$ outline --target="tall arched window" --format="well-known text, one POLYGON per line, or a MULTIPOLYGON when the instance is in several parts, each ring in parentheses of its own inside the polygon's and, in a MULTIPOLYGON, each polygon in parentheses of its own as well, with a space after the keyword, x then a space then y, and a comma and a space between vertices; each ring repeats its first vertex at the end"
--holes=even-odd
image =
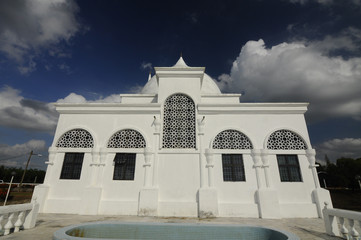
POLYGON ((164 107, 164 113, 163 136, 163 148, 196 148, 196 138, 195 115, 195 105, 192 99, 182 94, 174 94, 166 99, 164 107))

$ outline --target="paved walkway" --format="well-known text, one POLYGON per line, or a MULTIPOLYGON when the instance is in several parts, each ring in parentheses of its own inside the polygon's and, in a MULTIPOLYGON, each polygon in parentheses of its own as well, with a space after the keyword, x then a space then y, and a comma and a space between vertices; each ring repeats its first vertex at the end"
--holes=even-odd
POLYGON ((265 219, 239 218, 219 218, 207 219, 189 218, 157 217, 120 216, 88 216, 64 214, 39 214, 36 227, 32 229, 22 231, 1 237, 1 239, 28 240, 51 240, 54 232, 63 227, 74 224, 97 221, 110 221, 139 222, 153 222, 176 223, 196 223, 235 224, 242 224, 262 226, 276 228, 292 232, 298 236, 302 240, 340 240, 340 238, 332 237, 325 234, 324 224, 322 219, 307 219, 303 218, 295 219, 279 219, 275 220, 265 219))

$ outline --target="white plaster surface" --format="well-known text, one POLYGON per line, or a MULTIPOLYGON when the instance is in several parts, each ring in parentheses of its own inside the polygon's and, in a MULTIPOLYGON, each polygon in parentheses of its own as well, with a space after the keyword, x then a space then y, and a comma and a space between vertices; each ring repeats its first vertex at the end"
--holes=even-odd
POLYGON ((239 103, 240 94, 221 94, 215 83, 204 71, 203 67, 188 67, 181 62, 177 66, 156 68, 156 75, 150 79, 143 90, 143 94, 131 95, 123 94, 121 103, 55 104, 60 115, 52 146, 49 149, 49 163, 44 184, 36 188, 34 195, 40 204, 40 212, 44 213, 146 215, 195 217, 201 215, 201 205, 214 210, 214 215, 225 217, 265 217, 269 218, 320 217, 318 206, 327 200, 331 202, 327 190, 321 190, 314 184, 319 180, 313 174, 312 160, 313 153, 304 116, 308 103, 239 103), (175 93, 181 93, 193 99, 195 106, 195 117, 202 125, 196 124, 196 149, 162 149, 163 104, 166 98, 175 93), (304 140, 309 150, 267 150, 267 140, 272 133, 281 129, 285 129, 294 132, 304 140), (146 162, 144 149, 118 148, 107 148, 107 144, 112 135, 123 129, 132 129, 138 131, 145 139, 148 157, 146 162), (253 149, 212 149, 212 143, 217 134, 228 129, 240 131, 247 136, 253 145, 253 149), (246 181, 238 182, 223 182, 222 161, 222 154, 235 153, 243 155, 246 181), (281 182, 276 154, 294 154, 298 156, 302 178, 302 182, 281 182), (113 180, 114 164, 114 155, 119 152, 136 154, 135 178, 130 181, 113 180), (58 139, 66 132, 78 128, 84 129, 92 135, 94 142, 94 148, 64 148, 56 147, 58 139), (85 152, 80 180, 67 180, 59 179, 63 163, 65 152, 85 152), (201 204, 197 194, 211 183, 214 190, 209 195, 209 203, 205 199, 201 204), (262 153, 262 159, 257 180, 252 151, 262 153), (211 149, 213 155, 212 170, 208 171, 205 158, 205 149, 211 149), (260 187, 273 190, 259 195, 265 197, 258 201, 257 194, 260 187), (157 189, 157 194, 146 192, 148 188, 157 189), (142 206, 150 207, 152 211, 146 211, 142 206), (263 215, 259 209, 264 209, 263 215))

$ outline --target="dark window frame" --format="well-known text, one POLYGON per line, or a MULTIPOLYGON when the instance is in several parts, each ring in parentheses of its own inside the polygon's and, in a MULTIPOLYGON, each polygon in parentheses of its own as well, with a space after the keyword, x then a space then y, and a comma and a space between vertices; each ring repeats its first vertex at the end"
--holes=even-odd
POLYGON ((65 180, 79 180, 81 177, 82 168, 84 157, 84 153, 80 153, 76 152, 77 153, 71 152, 73 153, 65 153, 64 159, 60 176, 60 179, 65 180))
POLYGON ((280 178, 281 182, 303 182, 300 165, 299 162, 298 155, 294 154, 277 154, 276 157, 277 157, 277 161, 280 178), (280 157, 284 157, 285 163, 280 164, 280 157), (291 163, 290 162, 290 158, 295 158, 296 162, 295 164, 291 163), (294 175, 292 170, 294 170, 297 172, 293 172, 297 175, 294 175))
POLYGON ((226 182, 244 182, 247 180, 246 179, 243 156, 242 154, 222 154, 222 163, 223 181, 226 182), (227 161, 226 157, 230 157, 230 163, 226 163, 227 161), (230 168, 231 172, 227 171, 227 168, 230 168), (240 163, 237 163, 237 160, 241 160, 240 161, 240 163), (237 159, 237 157, 241 158, 237 159), (236 171, 241 170, 238 172, 236 171))
POLYGON ((116 154, 113 161, 114 161, 114 163, 113 180, 130 181, 134 181, 135 177, 136 156, 136 153, 116 153, 116 154))

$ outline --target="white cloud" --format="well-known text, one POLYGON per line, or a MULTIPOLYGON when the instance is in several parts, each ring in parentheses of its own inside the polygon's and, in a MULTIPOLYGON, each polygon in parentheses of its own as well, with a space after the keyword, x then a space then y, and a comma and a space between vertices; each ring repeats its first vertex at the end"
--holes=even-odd
POLYGON ((23 144, 17 144, 12 146, 4 144, 0 144, 0 159, 6 159, 18 157, 27 154, 29 154, 32 149, 35 152, 45 151, 45 141, 41 140, 35 140, 33 139, 29 141, 23 144))
POLYGON ((151 71, 152 69, 152 63, 148 62, 142 62, 141 67, 142 70, 147 70, 151 71))
MULTIPOLYGON (((309 114, 311 120, 319 120, 336 117, 352 117, 356 119, 360 118, 361 114, 361 58, 357 57, 350 58, 346 60, 341 57, 335 56, 327 56, 325 53, 326 49, 319 49, 317 45, 309 42, 306 44, 301 42, 283 43, 266 49, 264 41, 261 39, 258 41, 248 41, 243 47, 238 57, 233 63, 230 74, 222 74, 219 78, 219 85, 223 91, 230 92, 245 92, 241 99, 244 101, 266 101, 275 102, 279 101, 296 102, 311 102, 309 114)), ((328 50, 333 50, 330 46, 328 50)))
POLYGON ((57 121, 58 115, 55 110, 52 104, 38 101, 34 100, 26 99, 20 95, 20 91, 7 86, 0 89, 0 125, 13 128, 22 129, 33 131, 40 131, 52 133, 55 129, 57 121))
POLYGON ((78 6, 74 0, 29 0, 25 1, 19 0, 5 0, 0 2, 0 52, 5 53, 8 58, 14 60, 19 65, 18 69, 23 75, 35 70, 36 66, 34 58, 37 54, 43 50, 52 49, 57 49, 56 55, 60 56, 64 55, 60 48, 53 47, 62 42, 68 43, 71 38, 80 30, 81 26, 77 19, 78 6))
POLYGON ((354 52, 358 52, 361 48, 361 30, 353 27, 348 27, 342 31, 338 34, 332 35, 326 35, 323 40, 313 41, 308 43, 308 46, 315 49, 315 50, 320 51, 326 54, 332 53, 333 51, 340 50, 347 51, 351 53, 354 52))
MULTIPOLYGON (((42 152, 46 150, 46 148, 45 141, 41 140, 35 140, 34 139, 22 144, 18 144, 14 145, 0 144, 0 164, 9 167, 24 167, 23 165, 25 164, 27 159, 29 155, 32 150, 36 153, 42 152)), ((40 159, 35 159, 35 157, 33 157, 31 162, 30 167, 37 167, 42 166, 38 163, 40 159)))
POLYGON ((94 100, 87 100, 84 96, 74 93, 70 93, 68 96, 63 99, 61 99, 57 100, 57 103, 105 103, 120 102, 120 96, 117 94, 113 94, 106 97, 104 97, 100 96, 98 99, 94 100))
POLYGON ((316 146, 315 147, 317 151, 317 160, 322 163, 324 164, 325 162, 325 155, 327 155, 331 162, 335 162, 338 159, 342 157, 347 157, 356 159, 357 158, 361 158, 361 138, 345 138, 343 139, 333 139, 320 144, 316 146))

